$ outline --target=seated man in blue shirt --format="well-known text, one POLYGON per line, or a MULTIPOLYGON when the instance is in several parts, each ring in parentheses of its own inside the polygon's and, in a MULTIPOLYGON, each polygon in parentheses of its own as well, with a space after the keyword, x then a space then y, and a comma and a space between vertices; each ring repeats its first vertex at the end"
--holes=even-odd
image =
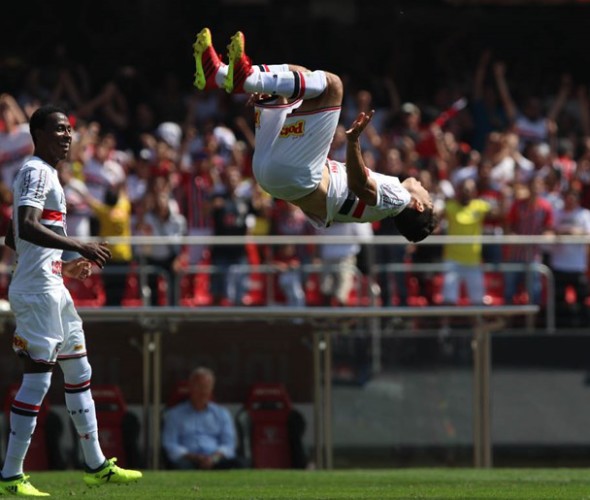
POLYGON ((236 434, 234 424, 229 411, 225 408, 211 401, 215 380, 214 372, 204 367, 199 367, 192 372, 189 379, 189 399, 175 406, 166 412, 164 423, 163 438, 163 447, 172 467, 176 469, 221 469, 240 468, 244 466, 236 454, 236 434))

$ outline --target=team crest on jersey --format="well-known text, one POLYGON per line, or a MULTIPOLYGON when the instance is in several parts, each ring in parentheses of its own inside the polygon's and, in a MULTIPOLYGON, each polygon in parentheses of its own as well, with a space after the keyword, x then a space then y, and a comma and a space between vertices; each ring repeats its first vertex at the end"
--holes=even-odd
POLYGON ((59 276, 63 275, 62 274, 62 261, 60 260, 58 261, 52 261, 51 265, 52 271, 53 274, 59 276))
POLYGON ((295 123, 289 124, 283 126, 280 132, 280 137, 285 138, 291 136, 302 136, 305 131, 305 120, 300 120, 295 123))
POLYGON ((261 115, 260 110, 256 110, 254 116, 254 122, 255 128, 259 128, 260 126, 260 119, 261 115))

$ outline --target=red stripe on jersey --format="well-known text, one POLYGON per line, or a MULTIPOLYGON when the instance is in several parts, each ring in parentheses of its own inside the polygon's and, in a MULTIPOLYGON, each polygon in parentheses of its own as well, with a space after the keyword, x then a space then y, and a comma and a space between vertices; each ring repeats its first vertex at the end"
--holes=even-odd
POLYGON ((303 97, 305 93, 305 88, 306 88, 305 84, 305 80, 304 76, 302 72, 298 72, 300 76, 300 88, 299 97, 303 97))
POLYGON ((356 218, 360 218, 363 212, 366 205, 366 203, 361 200, 360 199, 352 215, 352 217, 356 218))
POLYGON ((39 411, 41 407, 40 405, 33 405, 26 403, 20 401, 14 400, 12 405, 18 408, 31 411, 39 411))
POLYGON ((55 210, 44 209, 41 218, 43 219, 53 221, 62 221, 63 219, 63 215, 61 211, 55 210))

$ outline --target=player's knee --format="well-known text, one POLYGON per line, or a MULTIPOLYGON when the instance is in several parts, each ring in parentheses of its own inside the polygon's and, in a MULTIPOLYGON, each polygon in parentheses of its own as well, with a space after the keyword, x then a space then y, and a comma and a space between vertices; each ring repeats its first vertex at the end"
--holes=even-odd
POLYGON ((326 77, 327 81, 327 98, 331 101, 333 101, 335 105, 340 105, 342 101, 343 97, 343 84, 341 78, 333 73, 325 72, 326 77))
POLYGON ((92 375, 92 369, 87 357, 64 360, 59 362, 64 376, 64 383, 73 385, 80 384, 89 381, 92 375))
POLYGON ((51 372, 45 372, 43 373, 28 373, 24 374, 19 391, 27 391, 31 393, 35 393, 41 402, 49 390, 51 385, 51 372))

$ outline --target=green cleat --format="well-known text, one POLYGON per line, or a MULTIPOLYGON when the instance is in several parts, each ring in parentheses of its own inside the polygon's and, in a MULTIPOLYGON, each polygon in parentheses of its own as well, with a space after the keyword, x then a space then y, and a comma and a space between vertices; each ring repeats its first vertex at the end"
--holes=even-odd
POLYGON ((215 77, 219 68, 222 63, 212 44, 211 32, 207 27, 200 31, 194 44, 193 45, 196 68, 194 86, 200 90, 209 90, 219 88, 215 81, 215 77))
POLYGON ((228 73, 224 85, 226 92, 231 93, 244 93, 243 85, 245 80, 253 72, 251 60, 245 53, 245 38, 242 32, 238 31, 231 39, 230 43, 227 47, 228 51, 228 73))
POLYGON ((24 475, 12 480, 0 480, 0 496, 6 495, 9 496, 42 497, 50 496, 50 494, 45 492, 40 491, 31 484, 28 480, 29 476, 24 475))
POLYGON ((118 467, 115 463, 118 458, 113 458, 105 461, 105 465, 99 470, 95 472, 85 472, 83 477, 84 481, 88 487, 96 487, 105 484, 125 484, 138 481, 142 477, 142 473, 139 471, 125 469, 118 467))

